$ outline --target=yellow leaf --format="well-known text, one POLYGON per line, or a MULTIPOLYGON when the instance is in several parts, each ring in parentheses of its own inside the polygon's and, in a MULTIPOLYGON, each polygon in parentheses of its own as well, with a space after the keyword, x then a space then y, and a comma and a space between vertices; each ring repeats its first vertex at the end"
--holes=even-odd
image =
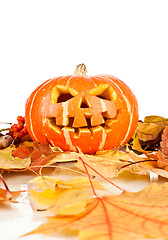
MULTIPOLYGON (((89 190, 91 187, 89 180, 85 177, 77 177, 67 180, 62 180, 58 178, 54 177, 44 176, 46 177, 38 177, 34 179, 29 182, 29 189, 31 205, 32 205, 34 209, 49 209, 49 210, 57 213, 66 214, 74 212, 79 213, 83 211, 86 204, 86 200, 91 196, 91 192, 89 190), (74 205, 75 202, 75 206, 74 205)), ((92 179, 93 186, 97 189, 104 190, 104 187, 99 183, 93 180, 92 179)))
POLYGON ((144 150, 142 148, 141 144, 140 144, 138 135, 134 134, 133 136, 132 145, 132 149, 140 152, 144 152, 144 150))
MULTIPOLYGON (((37 188, 43 190, 50 189, 54 190, 56 185, 60 187, 65 189, 74 188, 90 188, 90 183, 87 177, 75 177, 67 180, 63 180, 59 178, 48 176, 39 176, 30 181, 28 182, 32 184, 32 183, 36 184, 37 188)), ((104 187, 98 182, 94 180, 92 180, 93 184, 96 189, 104 190, 104 187)))
POLYGON ((33 190, 34 189, 30 189, 29 192, 34 199, 39 203, 42 205, 46 206, 47 207, 52 206, 56 201, 58 197, 64 190, 59 188, 55 188, 54 192, 52 189, 47 189, 41 192, 33 190))
MULTIPOLYGON (((75 213, 79 213, 83 211, 86 204, 86 201, 89 197, 90 193, 87 191, 83 189, 72 189, 66 190, 68 189, 62 189, 56 186, 54 191, 53 192, 50 188, 42 192, 38 192, 33 190, 29 190, 29 192, 35 201, 39 202, 38 203, 34 209, 38 210, 43 209, 49 210, 55 212, 55 213, 68 214, 68 211, 70 214, 75 213), (76 203, 74 208, 74 202, 76 203)), ((34 202, 33 205, 35 204, 34 202)))

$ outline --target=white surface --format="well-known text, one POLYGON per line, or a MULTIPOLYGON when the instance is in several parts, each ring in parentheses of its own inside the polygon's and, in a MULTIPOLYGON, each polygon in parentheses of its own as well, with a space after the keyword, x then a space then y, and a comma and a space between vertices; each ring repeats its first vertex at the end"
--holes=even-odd
MULTIPOLYGON (((167 64, 168 60, 168 42, 167 25, 168 21, 167 6, 167 0, 143 0, 139 1, 131 0, 120 0, 116 1, 112 0, 87 0, 83 1, 79 0, 50 0, 46 1, 40 0, 31 0, 27 1, 19 0, 11 0, 4 1, 0 0, 0 87, 1 91, 0 96, 0 121, 15 122, 18 115, 24 115, 24 106, 27 98, 32 91, 40 84, 47 79, 58 76, 63 75, 73 74, 76 65, 83 62, 87 65, 88 75, 103 74, 110 74, 119 78, 129 85, 137 97, 139 104, 140 119, 147 115, 154 114, 168 117, 168 113, 165 109, 167 102, 167 89, 166 85, 168 78, 167 64)), ((27 203, 27 199, 23 197, 23 203, 7 205, 0 205, 0 239, 11 240, 16 240, 20 235, 30 231, 36 227, 42 222, 42 218, 34 214, 27 203)), ((117 180, 122 182, 121 185, 131 189, 138 190, 145 186, 149 183, 149 179, 143 179, 133 175, 131 179, 117 180)), ((20 188, 20 185, 28 179, 23 175, 15 178, 8 177, 7 182, 10 187, 20 188)), ((38 235, 22 238, 25 240, 30 240, 39 239, 38 235)), ((50 237, 40 236, 40 239, 56 239, 55 237, 50 237)))

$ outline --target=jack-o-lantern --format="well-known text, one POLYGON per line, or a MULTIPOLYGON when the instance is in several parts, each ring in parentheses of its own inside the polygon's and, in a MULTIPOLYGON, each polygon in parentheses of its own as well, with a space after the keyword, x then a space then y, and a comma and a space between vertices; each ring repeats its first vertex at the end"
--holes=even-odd
POLYGON ((48 80, 38 87, 29 97, 26 104, 26 111, 25 115, 26 119, 26 125, 29 133, 33 140, 39 141, 44 144, 48 142, 53 146, 58 146, 63 150, 77 151, 77 149, 81 149, 82 152, 92 154, 97 151, 120 147, 128 141, 133 134, 138 122, 138 107, 136 98, 128 86, 117 78, 110 75, 86 76, 86 70, 84 64, 80 64, 77 68, 74 75, 59 77, 48 80))

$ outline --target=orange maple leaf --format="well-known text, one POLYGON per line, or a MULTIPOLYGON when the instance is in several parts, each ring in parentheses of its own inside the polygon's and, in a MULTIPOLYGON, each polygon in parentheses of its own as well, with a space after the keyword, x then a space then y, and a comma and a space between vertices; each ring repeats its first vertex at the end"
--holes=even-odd
POLYGON ((0 179, 4 185, 5 189, 0 188, 0 203, 5 201, 16 202, 14 199, 18 197, 22 191, 10 191, 7 184, 6 183, 2 175, 0 173, 0 179))
POLYGON ((20 195, 21 191, 8 191, 4 189, 0 188, 0 202, 6 201, 15 202, 17 201, 13 200, 18 197, 20 195))
POLYGON ((29 234, 48 234, 68 228, 79 231, 79 239, 84 240, 92 239, 101 240, 132 240, 146 237, 151 238, 155 238, 168 239, 168 206, 167 202, 168 194, 168 183, 161 185, 154 183, 137 193, 133 193, 124 191, 122 194, 114 196, 109 195, 101 197, 96 196, 88 200, 85 211, 76 215, 69 215, 71 216, 63 215, 57 215, 53 217, 49 217, 47 223, 40 226, 29 234))

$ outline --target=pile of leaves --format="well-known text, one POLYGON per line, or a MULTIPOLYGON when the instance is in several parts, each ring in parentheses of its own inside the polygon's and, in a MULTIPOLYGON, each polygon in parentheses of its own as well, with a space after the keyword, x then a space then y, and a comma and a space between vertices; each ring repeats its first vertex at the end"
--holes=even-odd
POLYGON ((168 178, 168 119, 157 116, 147 116, 142 123, 140 120, 138 126, 131 140, 124 146, 120 149, 115 149, 98 152, 93 155, 83 154, 79 148, 79 152, 65 152, 58 148, 49 146, 49 144, 43 145, 37 142, 33 141, 28 137, 14 141, 7 147, 0 150, 0 167, 1 171, 0 178, 4 185, 4 189, 0 188, 0 202, 16 202, 21 191, 11 192, 3 177, 3 173, 7 171, 26 172, 32 171, 37 177, 33 178, 28 184, 29 201, 34 211, 45 211, 47 216, 51 211, 54 215, 48 218, 48 222, 43 224, 29 234, 48 234, 62 231, 67 236, 67 229, 71 229, 71 233, 78 235, 80 240, 91 239, 101 239, 105 240, 114 239, 123 239, 128 240, 144 238, 153 238, 168 239, 168 207, 167 203, 168 191, 168 183, 160 184, 152 183, 147 187, 140 191, 135 193, 129 192, 114 184, 113 179, 123 174, 123 172, 130 172, 134 174, 146 175, 150 176, 152 172, 165 178, 168 178), (105 181, 112 186, 117 188, 119 192, 117 195, 109 194, 103 182, 105 181), (43 175, 42 173, 45 168, 51 168, 55 174, 49 175, 43 175), (65 171, 71 173, 68 179, 65 171), (70 161, 69 167, 63 165, 70 161), (63 178, 58 177, 62 174, 63 178), (102 183, 99 179, 103 179, 102 183))

